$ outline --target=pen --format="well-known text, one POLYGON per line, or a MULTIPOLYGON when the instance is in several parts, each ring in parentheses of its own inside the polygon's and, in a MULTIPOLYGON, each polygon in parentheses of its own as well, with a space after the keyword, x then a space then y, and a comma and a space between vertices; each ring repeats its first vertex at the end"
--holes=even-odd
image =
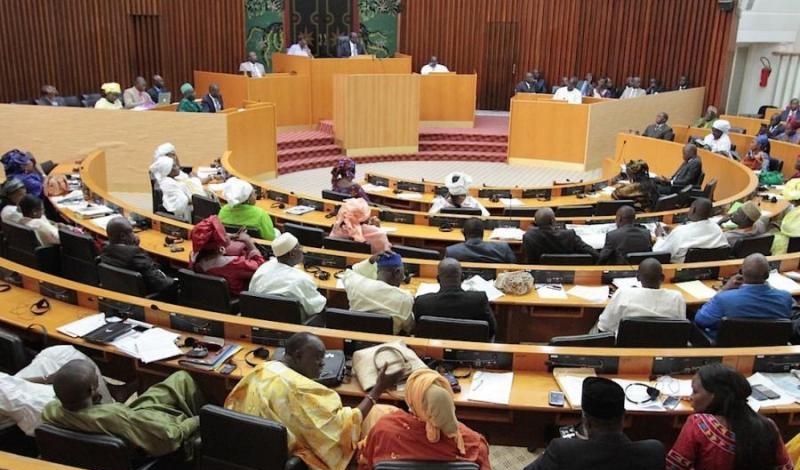
POLYGON ((554 290, 561 290, 562 288, 561 286, 555 285, 542 285, 538 287, 536 289, 547 288, 554 290))
POLYGON ((483 380, 479 380, 478 382, 477 380, 477 384, 473 384, 471 387, 471 391, 475 391, 476 390, 483 384, 483 380))

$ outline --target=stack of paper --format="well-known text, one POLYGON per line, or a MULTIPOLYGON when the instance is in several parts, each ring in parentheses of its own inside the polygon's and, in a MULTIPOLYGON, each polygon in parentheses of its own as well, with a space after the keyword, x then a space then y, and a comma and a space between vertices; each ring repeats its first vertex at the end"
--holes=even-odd
POLYGON ((74 338, 79 338, 97 329, 106 324, 105 314, 101 313, 97 313, 80 319, 57 328, 57 331, 61 332, 61 333, 74 338))
POLYGON ((592 287, 576 285, 566 292, 570 295, 574 296, 593 302, 601 303, 607 301, 609 297, 609 285, 592 287))
POLYGON ((91 203, 86 203, 73 209, 76 215, 81 218, 88 219, 102 216, 110 214, 114 212, 112 209, 104 205, 93 204, 91 203))
POLYGON ((209 178, 218 174, 218 169, 213 167, 203 166, 199 166, 201 167, 196 168, 195 173, 200 179, 209 178))
POLYGON ((489 238, 499 240, 522 240, 523 236, 525 232, 519 228, 509 227, 500 227, 494 229, 491 233, 489 238))
POLYGON ((362 189, 366 192, 384 192, 389 190, 390 188, 383 186, 376 185, 369 183, 362 185, 362 189))
POLYGON ((611 282, 618 288, 641 287, 640 281, 635 277, 626 277, 624 278, 616 278, 611 282))
POLYGON ((403 192, 396 195, 397 199, 410 200, 415 200, 422 199, 423 195, 422 193, 410 192, 403 192))
POLYGON ((713 289, 707 286, 702 282, 698 280, 678 283, 674 285, 695 298, 699 300, 706 300, 712 298, 716 293, 713 289))
POLYGON ((105 231, 110 220, 122 216, 119 214, 112 214, 109 215, 92 219, 91 222, 105 231))
POLYGON ((79 204, 84 202, 84 198, 82 190, 76 189, 63 196, 55 196, 50 198, 51 202, 52 202, 58 207, 67 207, 72 204, 79 204))
POLYGON ((486 280, 479 276, 476 275, 462 282, 461 286, 464 291, 476 291, 483 292, 486 294, 489 301, 493 301, 503 296, 503 292, 496 288, 493 282, 486 280))
POLYGON ((513 372, 499 373, 494 373, 482 371, 475 371, 467 396, 467 399, 471 401, 477 401, 507 405, 509 404, 511 390, 513 383, 513 372))
POLYGON ((765 375, 761 373, 756 373, 748 378, 748 382, 752 385, 762 385, 779 394, 779 398, 763 400, 757 400, 751 396, 748 399, 748 404, 754 411, 758 411, 761 407, 772 407, 789 405, 795 402, 794 396, 785 392, 777 385, 765 375))
POLYGON ((614 378, 612 380, 620 385, 625 392, 626 399, 625 402, 625 409, 628 411, 640 411, 665 412, 666 410, 659 399, 652 400, 647 393, 647 386, 656 386, 651 382, 643 382, 614 378))
POLYGON ((153 328, 143 333, 135 340, 135 344, 139 359, 144 363, 148 363, 169 358, 178 356, 182 354, 181 350, 176 346, 175 341, 180 335, 160 328, 153 328))
POLYGON ((225 183, 212 183, 206 185, 207 189, 212 192, 217 193, 221 192, 224 189, 225 183))
POLYGON ((524 205, 522 201, 516 198, 499 198, 499 202, 503 204, 504 207, 520 207, 524 205))
POLYGON ((796 282, 788 277, 776 272, 772 272, 769 276, 768 281, 769 285, 776 289, 783 290, 793 293, 800 291, 800 285, 796 282))
POLYGON ((299 205, 285 210, 287 214, 297 215, 301 215, 316 210, 312 207, 303 205, 299 205))
POLYGON ((437 293, 440 289, 440 285, 437 283, 420 283, 417 288, 415 295, 417 297, 424 294, 433 293, 437 293))
POLYGON ((542 299, 567 299, 568 297, 561 284, 536 284, 535 287, 538 296, 542 299))
POLYGON ((553 371, 553 375, 561 390, 564 394, 570 407, 577 410, 581 410, 582 386, 583 380, 588 377, 592 377, 596 376, 595 370, 591 368, 572 368, 556 367, 553 371))

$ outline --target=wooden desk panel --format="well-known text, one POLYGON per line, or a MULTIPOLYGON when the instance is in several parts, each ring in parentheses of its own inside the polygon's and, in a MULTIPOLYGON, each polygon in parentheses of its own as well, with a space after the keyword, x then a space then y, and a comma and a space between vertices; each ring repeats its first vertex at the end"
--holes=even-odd
POLYGON ((249 99, 248 92, 248 82, 253 80, 243 74, 239 74, 221 73, 195 70, 193 73, 194 77, 193 85, 199 98, 203 96, 207 93, 210 84, 215 83, 219 86, 226 108, 239 108, 245 100, 249 99))
POLYGON ((311 119, 311 80, 308 75, 290 74, 269 74, 261 78, 249 79, 247 83, 248 99, 260 102, 274 103, 276 108, 276 123, 278 127, 311 125, 315 123, 311 119))
POLYGON ((510 162, 537 164, 558 168, 583 171, 587 146, 586 132, 589 116, 589 105, 575 105, 550 100, 519 98, 515 96, 511 101, 511 109, 509 125, 509 138, 508 153, 510 162))
POLYGON ((474 115, 476 107, 476 97, 477 75, 434 74, 420 76, 420 124, 424 125, 452 127, 474 127, 474 115))
POLYGON ((732 115, 724 115, 720 115, 720 119, 728 120, 732 127, 737 127, 745 129, 745 134, 752 136, 757 135, 762 124, 769 124, 769 121, 764 119, 754 118, 732 115))

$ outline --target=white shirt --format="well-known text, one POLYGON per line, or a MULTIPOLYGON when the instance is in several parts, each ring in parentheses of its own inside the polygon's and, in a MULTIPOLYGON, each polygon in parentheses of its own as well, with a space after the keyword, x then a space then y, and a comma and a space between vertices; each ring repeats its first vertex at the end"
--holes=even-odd
POLYGON ((411 293, 399 288, 390 285, 377 279, 377 264, 370 263, 369 259, 365 259, 346 271, 341 278, 346 290, 351 310, 391 315, 393 322, 393 331, 395 335, 403 331, 409 333, 413 331, 414 325, 413 307, 414 297, 411 293))
POLYGON ((41 246, 48 246, 60 244, 60 238, 57 226, 43 215, 37 219, 31 219, 26 217, 20 218, 20 223, 32 229, 41 246))
POLYGON ((420 75, 427 75, 431 73, 445 73, 450 71, 446 66, 439 64, 433 67, 430 66, 430 64, 427 64, 421 68, 420 75))
POLYGON ((249 72, 251 77, 255 78, 265 76, 265 70, 264 65, 259 62, 253 63, 249 61, 244 61, 246 62, 241 63, 239 68, 239 72, 249 72))
POLYGON ((192 194, 204 195, 201 181, 195 177, 188 177, 179 181, 175 178, 169 177, 164 177, 159 182, 159 186, 163 193, 162 202, 165 209, 185 221, 191 221, 192 208, 191 203, 192 194))
POLYGON ((112 103, 105 98, 100 98, 95 104, 94 109, 117 110, 123 109, 123 106, 120 100, 118 99, 112 103))
MULTIPOLYGON (((72 360, 79 359, 91 362, 89 358, 71 346, 54 346, 43 350, 36 356, 30 364, 13 376, 0 373, 0 428, 5 428, 16 423, 25 434, 33 437, 35 428, 41 423, 41 413, 45 405, 56 398, 52 385, 29 382, 28 379, 50 376, 59 370, 63 365, 72 360)), ((98 368, 99 387, 98 391, 103 398, 101 403, 112 403, 113 401, 98 368)))
POLYGON ((711 220, 707 219, 702 221, 689 222, 674 229, 666 237, 658 239, 653 247, 653 251, 667 251, 672 254, 671 259, 671 263, 683 263, 688 249, 693 248, 700 248, 705 249, 729 246, 727 239, 719 226, 711 220))
MULTIPOLYGON (((620 321, 627 318, 640 317, 652 317, 682 319, 686 319, 686 304, 680 292, 664 289, 652 289, 640 287, 625 287, 617 290, 598 319, 598 327, 601 331, 617 333, 620 321)), ((655 330, 654 335, 659 334, 655 330)))
MULTIPOLYGON (((451 202, 449 198, 440 196, 436 196, 429 211, 429 214, 435 214, 440 212, 444 208, 455 208, 456 206, 451 202)), ((460 207, 465 208, 477 208, 481 210, 482 216, 489 216, 489 213, 474 197, 467 195, 460 207)))
POLYGON ((304 48, 298 44, 294 44, 287 49, 287 55, 311 57, 310 49, 308 47, 304 48))
POLYGON ((620 99, 624 99, 640 97, 646 95, 646 90, 641 88, 626 87, 622 94, 621 93, 620 99))
POLYGON ((570 92, 566 86, 557 89, 552 99, 558 101, 565 101, 571 104, 582 104, 582 95, 579 89, 574 87, 570 92))
POLYGON ((703 139, 703 143, 709 146, 711 151, 716 153, 725 152, 730 152, 731 148, 731 141, 728 134, 724 134, 718 139, 714 138, 713 134, 709 134, 703 139))
POLYGON ((359 54, 358 51, 358 45, 352 41, 349 41, 350 51, 350 55, 351 57, 360 55, 359 54))
POLYGON ((326 303, 326 299, 317 289, 315 282, 311 276, 293 267, 283 264, 273 257, 257 269, 250 281, 249 290, 257 293, 283 296, 300 301, 304 315, 303 322, 309 317, 322 311, 326 303))
POLYGON ((4 207, 0 213, 0 219, 4 222, 14 222, 18 224, 23 215, 19 211, 17 206, 11 204, 4 207))

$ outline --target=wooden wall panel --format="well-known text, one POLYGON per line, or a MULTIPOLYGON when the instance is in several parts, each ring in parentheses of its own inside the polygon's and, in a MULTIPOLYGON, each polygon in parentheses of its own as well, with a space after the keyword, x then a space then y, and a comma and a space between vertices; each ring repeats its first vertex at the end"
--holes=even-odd
POLYGON ((169 88, 175 92, 183 82, 191 81, 193 69, 236 72, 244 54, 244 0, 16 0, 0 2, 0 42, 3 46, 3 65, 0 70, 0 103, 38 97, 40 84, 54 84, 64 96, 98 91, 101 83, 117 80, 124 88, 130 86, 135 75, 143 75, 149 80, 154 73, 162 74, 169 88))
MULTIPOLYGON (((659 78, 668 87, 674 86, 680 74, 688 74, 695 85, 706 87, 706 103, 720 104, 725 93, 736 23, 734 14, 720 11, 715 0, 534 0, 406 0, 400 20, 399 50, 413 56, 413 66, 416 71, 434 54, 452 70, 464 73, 478 72, 479 108, 495 104, 497 94, 510 96, 514 85, 529 69, 538 68, 544 73, 549 84, 569 75, 583 76, 588 71, 596 76, 609 74, 618 86, 629 75, 640 75, 645 82, 651 77, 659 78), (489 42, 487 25, 494 22, 518 22, 516 62, 507 70, 505 90, 487 90, 482 80, 497 62, 491 60, 502 45, 489 42)), ((506 99, 502 104, 506 110, 509 104, 506 99)))

